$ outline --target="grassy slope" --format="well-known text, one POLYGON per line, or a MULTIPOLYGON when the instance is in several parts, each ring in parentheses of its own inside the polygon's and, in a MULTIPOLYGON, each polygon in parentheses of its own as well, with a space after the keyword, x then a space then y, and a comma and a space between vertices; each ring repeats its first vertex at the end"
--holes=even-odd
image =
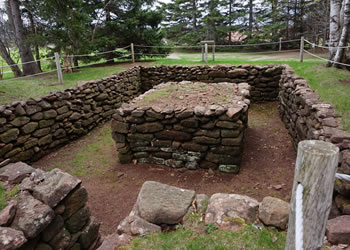
POLYGON ((2 82, 0 80, 0 104, 10 103, 14 101, 22 100, 26 100, 30 97, 35 98, 43 96, 48 94, 52 91, 62 90, 76 86, 77 81, 97 80, 112 74, 121 71, 122 67, 110 66, 105 67, 89 67, 83 68, 78 72, 70 74, 64 74, 64 85, 48 86, 48 85, 57 83, 57 77, 56 73, 52 73, 45 75, 37 77, 25 78, 17 80, 8 81, 2 82))

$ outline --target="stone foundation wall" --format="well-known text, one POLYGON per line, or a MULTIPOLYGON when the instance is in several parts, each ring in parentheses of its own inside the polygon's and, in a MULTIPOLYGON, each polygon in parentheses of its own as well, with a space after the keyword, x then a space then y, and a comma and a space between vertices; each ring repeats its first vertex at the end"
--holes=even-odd
POLYGON ((270 101, 277 100, 279 89, 279 83, 282 71, 285 67, 280 65, 260 66, 251 65, 229 66, 217 65, 212 67, 208 66, 191 66, 189 67, 176 65, 174 66, 167 66, 141 67, 141 79, 143 91, 146 91, 163 82, 176 81, 176 82, 185 81, 216 82, 229 82, 234 83, 247 82, 251 87, 251 101, 270 101))
MULTIPOLYGON (((156 107, 143 106, 139 106, 136 99, 131 105, 122 105, 113 116, 112 125, 113 137, 116 143, 119 154, 119 159, 121 163, 130 163, 133 159, 140 163, 156 164, 160 164, 175 168, 180 168, 184 167, 189 169, 206 168, 219 169, 224 172, 238 173, 242 152, 245 130, 247 126, 248 116, 248 106, 250 101, 241 95, 236 103, 242 103, 230 106, 212 105, 206 107, 202 106, 197 106, 192 109, 187 107, 171 108, 167 108, 163 110, 156 107)), ((237 85, 238 93, 242 92, 249 97, 249 85, 245 83, 237 85)), ((137 98, 141 101, 143 95, 137 98)))
MULTIPOLYGON (((311 89, 306 80, 300 77, 296 76, 292 68, 287 65, 281 76, 279 98, 279 109, 281 117, 294 143, 295 149, 299 141, 306 140, 321 140, 333 143, 340 148, 341 153, 340 162, 340 167, 338 172, 348 174, 350 174, 350 133, 343 131, 340 120, 333 106, 320 100, 320 96, 316 92, 311 89)), ((340 193, 350 198, 349 191, 345 191, 350 189, 350 185, 337 179, 336 184, 336 190, 340 193)))
POLYGON ((9 187, 17 183, 20 192, 15 196, 13 200, 9 201, 7 207, 0 211, 0 249, 45 249, 49 250, 58 249, 96 249, 100 243, 100 237, 99 230, 100 224, 95 217, 90 215, 90 211, 86 204, 88 197, 87 191, 82 185, 80 180, 58 169, 55 169, 49 172, 45 172, 39 169, 35 169, 22 162, 18 162, 6 166, 0 169, 0 179, 4 185, 9 187))
POLYGON ((10 105, 0 105, 0 162, 5 159, 10 158, 12 162, 19 161, 30 161, 35 160, 57 147, 65 144, 87 133, 98 125, 107 120, 110 119, 116 108, 120 107, 121 103, 127 102, 140 94, 140 85, 139 68, 136 67, 120 73, 97 81, 90 81, 80 87, 73 88, 58 92, 56 92, 44 97, 36 99, 31 99, 21 102, 16 102, 10 105))

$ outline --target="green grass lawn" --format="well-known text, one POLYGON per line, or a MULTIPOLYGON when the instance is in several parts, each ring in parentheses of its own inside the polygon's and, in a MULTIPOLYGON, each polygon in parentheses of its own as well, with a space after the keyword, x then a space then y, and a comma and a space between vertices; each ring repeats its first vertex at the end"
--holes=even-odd
POLYGON ((244 224, 240 230, 236 232, 217 230, 217 226, 210 224, 206 224, 202 221, 199 221, 200 216, 198 213, 190 216, 188 221, 173 232, 157 233, 144 237, 138 237, 133 240, 130 245, 121 248, 122 250, 155 249, 168 249, 207 250, 215 249, 219 250, 234 249, 249 249, 253 250, 257 249, 266 250, 276 250, 285 249, 286 233, 277 231, 276 229, 263 227, 258 227, 251 225, 244 224))
POLYGON ((97 80, 107 76, 111 74, 116 73, 124 69, 118 66, 112 65, 113 66, 97 67, 87 67, 79 69, 79 72, 72 73, 68 74, 64 74, 64 85, 59 85, 49 86, 57 83, 57 73, 51 73, 40 76, 24 78, 16 80, 0 82, 0 104, 12 103, 13 101, 24 100, 28 99, 29 97, 34 98, 40 97, 48 94, 53 91, 63 90, 69 88, 74 87, 78 81, 97 80))

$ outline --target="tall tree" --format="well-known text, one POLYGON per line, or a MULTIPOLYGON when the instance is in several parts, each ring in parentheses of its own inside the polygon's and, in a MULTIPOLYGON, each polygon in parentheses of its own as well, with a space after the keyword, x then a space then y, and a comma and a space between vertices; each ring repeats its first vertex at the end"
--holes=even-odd
POLYGON ((335 54, 333 59, 335 63, 332 63, 332 66, 339 68, 340 68, 344 67, 339 64, 339 63, 343 63, 347 60, 346 56, 346 50, 345 48, 348 44, 350 29, 350 0, 344 0, 343 3, 342 9, 340 14, 341 18, 340 22, 342 26, 341 32, 339 32, 339 38, 338 47, 335 54))
MULTIPOLYGON (((342 26, 341 24, 342 22, 342 13, 343 0, 330 0, 330 30, 329 47, 330 45, 328 59, 332 62, 337 51, 337 47, 339 42, 342 26)), ((333 65, 333 63, 329 62, 327 64, 329 67, 333 65)))
POLYGON ((11 26, 14 32, 15 36, 15 40, 18 48, 22 63, 23 75, 29 75, 41 72, 34 59, 30 46, 27 42, 27 33, 24 27, 23 21, 21 16, 20 5, 18 0, 8 0, 6 3, 7 15, 11 26))

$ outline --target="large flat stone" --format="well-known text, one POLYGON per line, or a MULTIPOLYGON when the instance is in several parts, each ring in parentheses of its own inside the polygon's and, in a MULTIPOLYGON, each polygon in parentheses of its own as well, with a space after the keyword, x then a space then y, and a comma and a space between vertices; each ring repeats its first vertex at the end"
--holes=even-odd
POLYGON ((23 244, 27 242, 27 240, 24 236, 23 232, 7 227, 0 227, 0 249, 3 250, 8 250, 19 249, 23 244))
POLYGON ((183 189, 152 181, 146 181, 143 185, 137 199, 135 206, 135 211, 138 216, 153 224, 176 224, 180 222, 186 213, 189 207, 190 207, 195 196, 195 192, 193 190, 189 190, 183 189))
POLYGON ((266 225, 271 225, 279 228, 283 230, 287 228, 288 221, 289 215, 289 203, 286 202, 277 198, 271 197, 265 197, 259 207, 259 219, 266 225))
POLYGON ((19 230, 23 232, 26 238, 31 239, 37 236, 51 223, 55 216, 53 210, 47 205, 34 198, 28 192, 24 191, 18 197, 19 200, 15 218, 14 219, 11 225, 12 228, 19 230))
POLYGON ((0 180, 3 181, 7 181, 11 184, 17 184, 21 182, 24 178, 28 177, 31 173, 35 171, 35 169, 25 163, 21 162, 17 162, 15 163, 11 163, 0 169, 0 180))
POLYGON ((343 215, 345 216, 340 216, 335 218, 328 221, 326 229, 327 240, 331 243, 334 244, 350 244, 350 215, 343 215))
POLYGON ((31 177, 26 178, 21 185, 21 189, 30 190, 33 194, 33 196, 53 208, 61 201, 74 189, 82 182, 78 178, 74 177, 69 174, 64 172, 59 169, 54 169, 49 172, 42 174, 41 181, 37 182, 31 177))
POLYGON ((244 195, 218 193, 211 196, 206 213, 205 218, 205 223, 210 224, 214 224, 223 229, 236 230, 245 223, 253 223, 257 218, 258 212, 259 202, 254 199, 244 195))

